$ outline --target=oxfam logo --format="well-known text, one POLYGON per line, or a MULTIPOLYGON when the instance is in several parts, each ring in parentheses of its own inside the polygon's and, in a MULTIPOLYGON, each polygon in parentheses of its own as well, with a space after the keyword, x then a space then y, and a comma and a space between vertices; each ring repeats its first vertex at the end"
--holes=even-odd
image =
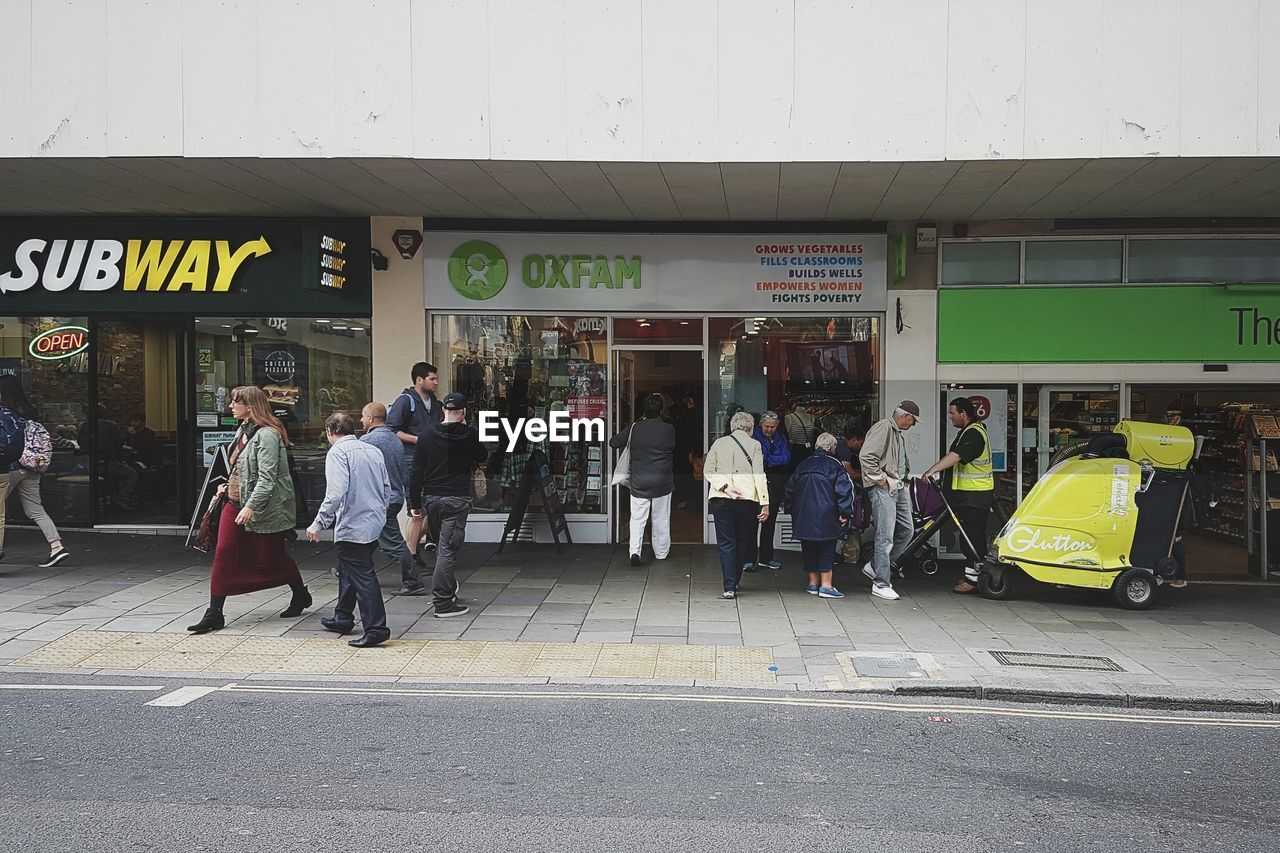
POLYGON ((498 248, 486 241, 474 240, 463 244, 457 248, 449 259, 448 274, 451 283, 455 290, 466 298, 474 300, 487 300, 498 294, 506 284, 508 273, 507 261, 498 248))

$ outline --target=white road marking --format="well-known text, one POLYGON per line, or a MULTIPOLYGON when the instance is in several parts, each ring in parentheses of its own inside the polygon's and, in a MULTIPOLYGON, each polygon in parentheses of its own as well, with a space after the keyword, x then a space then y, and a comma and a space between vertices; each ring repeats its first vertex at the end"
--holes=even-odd
POLYGON ((76 685, 54 684, 0 684, 0 690, 53 690, 76 691, 111 691, 154 692, 164 688, 160 685, 76 685))
POLYGON ((215 686, 184 686, 154 699, 144 704, 149 706, 162 707, 181 707, 189 704, 202 697, 221 689, 215 686))
POLYGON ((1043 709, 1015 706, 991 705, 959 706, 793 697, 712 695, 574 691, 557 692, 543 691, 431 690, 393 688, 319 687, 230 683, 218 689, 224 692, 244 692, 311 695, 379 696, 421 698, 457 698, 563 700, 621 700, 713 704, 747 704, 907 713, 917 715, 980 716, 1134 723, 1153 725, 1280 729, 1280 719, 1176 716, 1162 716, 1152 713, 1043 709))

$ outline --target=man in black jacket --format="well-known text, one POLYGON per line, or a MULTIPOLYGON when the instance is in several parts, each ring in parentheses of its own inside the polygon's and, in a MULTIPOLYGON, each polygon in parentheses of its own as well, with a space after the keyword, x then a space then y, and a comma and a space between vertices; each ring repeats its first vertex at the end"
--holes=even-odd
POLYGON ((466 521, 472 505, 472 485, 474 468, 486 459, 487 453, 476 430, 465 422, 467 402, 462 394, 455 392, 445 396, 442 402, 444 421, 419 438, 414 455, 408 499, 413 519, 427 518, 433 530, 438 530, 436 558, 432 588, 437 619, 465 614, 470 609, 457 602, 458 586, 454 571, 455 557, 465 540, 466 521))
POLYGON ((640 566, 644 529, 652 516, 652 544, 655 556, 660 561, 668 556, 671 542, 670 531, 671 498, 673 490, 673 456, 676 445, 676 429, 662 417, 664 401, 660 395, 652 394, 643 399, 643 418, 630 428, 619 433, 610 440, 610 446, 616 449, 629 448, 630 532, 629 552, 631 565, 640 566))

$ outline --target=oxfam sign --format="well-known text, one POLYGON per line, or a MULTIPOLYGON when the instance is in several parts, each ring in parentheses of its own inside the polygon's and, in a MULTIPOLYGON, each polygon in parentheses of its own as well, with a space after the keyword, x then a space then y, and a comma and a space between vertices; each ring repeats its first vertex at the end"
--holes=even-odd
MULTIPOLYGON (((641 289, 641 260, 639 256, 630 257, 581 254, 544 254, 532 253, 524 256, 520 265, 521 280, 526 287, 532 289, 594 289, 615 290, 624 288, 641 289)), ((455 249, 448 261, 448 277, 454 289, 467 299, 479 301, 491 299, 504 289, 508 276, 508 263, 502 252, 490 242, 474 240, 462 244, 455 249)))
POLYGON ((453 288, 464 297, 474 300, 487 300, 497 295, 505 286, 508 274, 506 258, 493 244, 479 239, 461 244, 451 255, 448 265, 448 275, 453 288))

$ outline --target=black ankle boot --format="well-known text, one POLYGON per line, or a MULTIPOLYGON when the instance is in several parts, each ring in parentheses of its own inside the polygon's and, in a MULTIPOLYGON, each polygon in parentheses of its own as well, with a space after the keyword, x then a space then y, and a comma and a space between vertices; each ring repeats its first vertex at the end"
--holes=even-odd
POLYGON ((202 634, 221 629, 225 627, 225 621, 223 613, 221 610, 210 607, 206 609, 204 616, 200 622, 194 625, 188 627, 188 631, 197 634, 202 634))
POLYGON ((288 607, 280 614, 281 618, 294 618, 302 615, 303 611, 312 606, 313 600, 311 595, 305 586, 300 592, 294 592, 288 607))

